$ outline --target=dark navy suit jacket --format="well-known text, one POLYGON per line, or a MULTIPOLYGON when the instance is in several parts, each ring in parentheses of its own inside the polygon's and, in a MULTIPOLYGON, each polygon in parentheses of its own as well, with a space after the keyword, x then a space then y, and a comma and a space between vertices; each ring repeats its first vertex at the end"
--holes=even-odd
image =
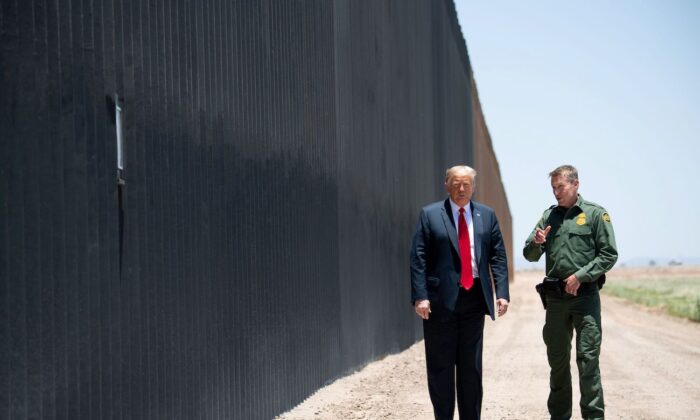
MULTIPOLYGON (((422 209, 412 244, 411 259, 412 302, 428 299, 432 305, 440 304, 450 312, 454 311, 459 291, 461 266, 458 238, 448 197, 445 201, 433 203, 422 209)), ((507 257, 499 225, 494 212, 491 208, 472 200, 470 204, 473 222, 475 256, 488 313, 495 320, 495 315, 493 299, 494 292, 491 279, 492 273, 496 297, 509 300, 507 257)))

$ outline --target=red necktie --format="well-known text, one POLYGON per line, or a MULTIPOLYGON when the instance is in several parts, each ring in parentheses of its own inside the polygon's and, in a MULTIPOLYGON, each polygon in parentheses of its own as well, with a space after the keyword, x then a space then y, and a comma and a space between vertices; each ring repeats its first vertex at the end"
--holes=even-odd
POLYGON ((469 233, 465 217, 465 208, 459 208, 458 235, 458 240, 461 259, 461 271, 460 282, 463 287, 468 290, 472 287, 474 282, 472 270, 471 257, 471 249, 469 233))

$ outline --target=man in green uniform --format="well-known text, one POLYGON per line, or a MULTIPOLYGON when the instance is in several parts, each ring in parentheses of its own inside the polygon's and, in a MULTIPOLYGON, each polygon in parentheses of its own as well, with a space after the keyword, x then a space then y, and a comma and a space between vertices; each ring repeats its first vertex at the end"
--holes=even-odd
POLYGON ((543 334, 550 369, 550 392, 547 404, 552 420, 570 419, 572 414, 572 389, 570 363, 572 332, 576 330, 576 359, 578 368, 581 398, 580 405, 583 419, 604 419, 604 401, 599 366, 599 357, 602 339, 599 279, 612 268, 617 259, 617 252, 611 218, 603 207, 583 199, 578 193, 579 183, 577 169, 569 165, 562 165, 549 174, 554 195, 558 204, 547 209, 526 242, 523 252, 528 261, 537 261, 546 252, 546 276, 559 279, 563 290, 559 293, 556 287, 546 293, 546 318, 543 334))

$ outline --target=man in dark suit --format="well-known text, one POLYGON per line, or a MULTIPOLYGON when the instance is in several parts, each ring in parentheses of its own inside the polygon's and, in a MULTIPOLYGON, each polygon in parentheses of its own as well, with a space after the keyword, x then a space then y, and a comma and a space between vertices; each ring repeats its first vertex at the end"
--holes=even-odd
POLYGON ((458 408, 460 419, 479 419, 482 399, 482 358, 484 317, 487 313, 495 321, 492 278, 495 285, 496 307, 499 317, 507 312, 509 301, 507 258, 498 222, 493 209, 471 200, 477 171, 467 166, 455 166, 446 171, 445 186, 449 196, 446 200, 430 204, 422 209, 412 243, 411 264, 412 299, 416 312, 423 320, 429 391, 436 419, 453 419, 455 403, 455 370, 458 408))

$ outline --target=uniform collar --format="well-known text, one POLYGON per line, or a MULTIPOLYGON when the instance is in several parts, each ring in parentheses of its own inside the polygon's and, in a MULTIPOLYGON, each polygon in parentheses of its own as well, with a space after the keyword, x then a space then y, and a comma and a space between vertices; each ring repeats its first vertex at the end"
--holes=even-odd
POLYGON ((584 200, 580 193, 579 195, 578 193, 577 201, 569 208, 564 208, 560 206, 556 206, 556 209, 561 212, 566 213, 570 210, 576 207, 580 210, 583 211, 582 205, 584 204, 584 200))

